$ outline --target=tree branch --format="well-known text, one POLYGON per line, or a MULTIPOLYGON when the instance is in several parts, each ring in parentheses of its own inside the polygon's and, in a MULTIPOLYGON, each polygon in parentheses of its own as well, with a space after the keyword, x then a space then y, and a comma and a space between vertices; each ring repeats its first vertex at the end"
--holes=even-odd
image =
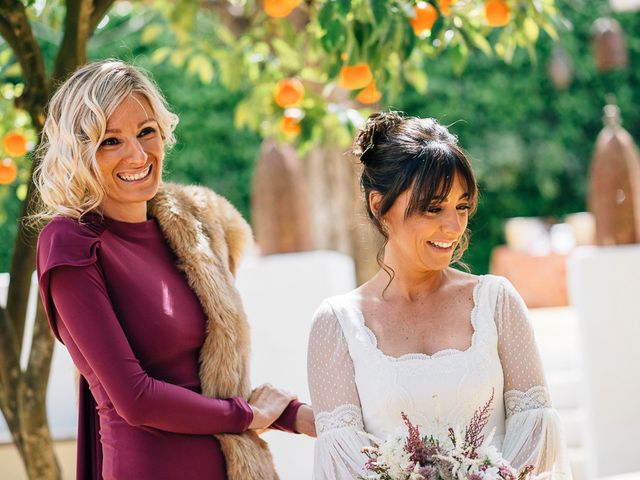
POLYGON ((72 72, 80 65, 86 64, 87 58, 87 44, 90 33, 90 20, 93 8, 93 4, 92 0, 66 0, 66 12, 63 38, 56 57, 51 80, 55 88, 72 72))
POLYGON ((48 323, 45 312, 40 299, 38 297, 38 304, 37 308, 30 354, 27 368, 24 374, 26 386, 32 390, 39 399, 45 401, 55 341, 48 323))
POLYGON ((22 380, 19 359, 19 349, 13 323, 7 310, 0 307, 0 407, 18 448, 23 448, 20 432, 20 419, 18 413, 18 403, 19 391, 22 380))
POLYGON ((91 13, 89 25, 89 35, 93 34, 97 26, 100 22, 104 16, 111 7, 115 0, 93 0, 93 9, 91 13))
POLYGON ((39 45, 32 31, 24 4, 18 0, 0 0, 0 32, 12 49, 16 58, 20 64, 25 85, 24 93, 16 102, 18 107, 23 108, 30 112, 36 129, 42 126, 44 121, 43 113, 48 97, 48 85, 42 53, 39 45), (36 112, 35 119, 32 112, 36 112))
POLYGON ((245 16, 235 13, 233 9, 234 7, 226 0, 201 0, 201 8, 214 12, 221 22, 238 38, 245 34, 251 25, 251 20, 245 16))

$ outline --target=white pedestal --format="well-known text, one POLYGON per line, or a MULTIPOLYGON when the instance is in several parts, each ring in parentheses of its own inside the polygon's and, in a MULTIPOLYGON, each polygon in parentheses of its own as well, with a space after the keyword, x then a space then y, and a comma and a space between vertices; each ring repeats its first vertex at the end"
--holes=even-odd
POLYGON ((587 443, 590 471, 594 477, 599 477, 640 471, 640 410, 636 403, 640 397, 640 349, 637 344, 640 334, 640 245, 609 247, 583 247, 576 250, 568 261, 568 277, 570 301, 576 307, 584 360, 585 374, 588 437, 587 443))
MULTIPOLYGON (((312 252, 249 258, 240 267, 237 278, 237 283, 251 327, 252 338, 251 377, 254 385, 268 382, 296 393, 301 401, 309 402, 306 361, 308 336, 313 313, 324 298, 355 289, 355 270, 352 258, 335 252, 323 251, 312 252)), ((288 434, 277 430, 264 433, 265 440, 269 442, 281 480, 295 480, 311 478, 314 441, 306 436, 288 434)))

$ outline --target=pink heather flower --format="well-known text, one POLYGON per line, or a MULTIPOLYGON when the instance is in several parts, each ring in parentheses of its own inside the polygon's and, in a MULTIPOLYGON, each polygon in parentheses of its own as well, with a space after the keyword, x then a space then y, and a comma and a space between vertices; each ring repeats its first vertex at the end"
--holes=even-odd
POLYGON ((410 456, 411 461, 422 466, 426 466, 434 463, 433 455, 444 453, 435 440, 421 437, 418 426, 412 424, 407 415, 403 412, 401 412, 403 420, 408 430, 408 435, 405 442, 404 449, 410 456))
POLYGON ((471 458, 476 458, 475 449, 479 448, 484 443, 484 437, 482 431, 489 421, 489 416, 492 409, 491 405, 494 399, 495 391, 496 390, 492 389, 492 394, 489 400, 485 404, 475 412, 470 422, 465 431, 464 446, 465 449, 471 446, 471 458))
POLYGON ((437 478, 437 470, 435 466, 433 465, 425 465, 427 466, 420 467, 418 471, 418 473, 424 477, 424 480, 436 480, 437 478))
POLYGON ((499 466, 499 474, 502 479, 507 480, 516 480, 516 476, 515 476, 511 467, 507 465, 503 465, 499 466))

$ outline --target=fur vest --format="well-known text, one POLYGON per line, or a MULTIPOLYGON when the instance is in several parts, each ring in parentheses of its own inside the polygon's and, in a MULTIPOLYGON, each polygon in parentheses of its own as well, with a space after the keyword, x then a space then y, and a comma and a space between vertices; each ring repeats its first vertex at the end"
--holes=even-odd
MULTIPOLYGON (((250 392, 249 363, 250 341, 249 328, 239 294, 234 285, 234 275, 245 246, 252 240, 250 227, 236 210, 226 199, 203 187, 163 184, 157 194, 149 203, 149 213, 155 217, 168 244, 176 255, 178 268, 183 271, 191 288, 199 299, 207 319, 206 335, 200 356, 200 380, 203 394, 212 397, 223 398, 238 396, 248 399, 250 392)), ((224 452, 229 480, 273 480, 278 478, 267 444, 253 430, 240 434, 224 434, 216 435, 224 452)))

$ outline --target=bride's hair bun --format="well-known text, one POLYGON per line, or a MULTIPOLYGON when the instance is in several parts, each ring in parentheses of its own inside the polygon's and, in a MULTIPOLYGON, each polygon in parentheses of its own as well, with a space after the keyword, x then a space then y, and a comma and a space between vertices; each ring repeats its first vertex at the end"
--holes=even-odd
POLYGON ((400 112, 391 111, 385 112, 380 112, 372 113, 368 118, 364 126, 359 132, 353 144, 352 153, 360 158, 360 160, 363 164, 367 164, 367 157, 365 153, 373 148, 375 144, 385 139, 403 122, 404 118, 400 112))

